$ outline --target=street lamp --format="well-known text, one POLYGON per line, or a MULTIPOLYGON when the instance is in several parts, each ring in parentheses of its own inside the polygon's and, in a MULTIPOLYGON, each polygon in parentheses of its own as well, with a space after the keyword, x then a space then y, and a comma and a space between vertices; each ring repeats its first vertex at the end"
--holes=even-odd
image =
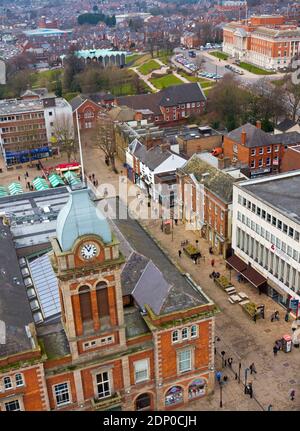
POLYGON ((245 392, 246 394, 247 380, 248 371, 251 371, 249 370, 251 369, 247 368, 245 370, 245 392))
POLYGON ((241 367, 241 363, 239 363, 239 367, 238 378, 238 382, 240 385, 240 379, 241 367))
POLYGON ((267 411, 272 411, 272 407, 273 408, 272 404, 270 404, 267 409, 267 411))
POLYGON ((223 382, 221 381, 219 382, 220 390, 220 408, 224 407, 223 406, 222 393, 222 388, 223 382))

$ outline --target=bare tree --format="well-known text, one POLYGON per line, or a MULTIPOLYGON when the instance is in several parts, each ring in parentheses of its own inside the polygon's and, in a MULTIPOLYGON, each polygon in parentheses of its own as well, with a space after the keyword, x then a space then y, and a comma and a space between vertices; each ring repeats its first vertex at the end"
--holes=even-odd
POLYGON ((111 165, 112 169, 116 172, 115 161, 116 146, 115 137, 115 131, 113 122, 110 117, 106 114, 102 114, 97 118, 96 133, 96 145, 103 151, 105 155, 105 159, 106 163, 111 165))
POLYGON ((58 148, 60 152, 66 153, 68 162, 70 162, 72 155, 76 159, 77 149, 77 141, 74 132, 73 119, 62 114, 55 122, 54 127, 54 139, 58 145, 58 148))
POLYGON ((300 105, 300 84, 294 84, 290 76, 286 76, 285 81, 284 88, 288 106, 291 112, 292 120, 295 122, 298 116, 298 112, 300 105))

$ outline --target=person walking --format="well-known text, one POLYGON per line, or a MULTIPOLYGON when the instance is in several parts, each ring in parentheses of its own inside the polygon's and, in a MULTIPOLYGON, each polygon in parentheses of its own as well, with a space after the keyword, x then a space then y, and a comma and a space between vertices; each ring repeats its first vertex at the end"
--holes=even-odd
POLYGON ((211 261, 211 266, 214 267, 214 264, 215 262, 213 258, 211 261))
POLYGON ((290 311, 288 309, 285 315, 285 321, 288 322, 289 320, 289 315, 290 311))
POLYGON ((222 375, 222 374, 219 370, 216 374, 217 381, 220 383, 222 375))
POLYGON ((256 317, 256 310, 253 316, 253 320, 256 324, 257 315, 256 317))
POLYGON ((181 254, 182 254, 181 250, 178 250, 178 254, 179 258, 181 258, 181 254))
POLYGON ((231 369, 232 367, 233 358, 228 358, 228 364, 231 369))
POLYGON ((295 397, 295 391, 293 388, 290 392, 290 400, 293 401, 294 401, 295 397))
POLYGON ((274 357, 277 356, 278 349, 276 345, 274 345, 273 349, 274 357))
POLYGON ((250 371, 250 374, 256 373, 255 374, 257 373, 256 368, 254 363, 252 363, 249 367, 250 371))
POLYGON ((19 174, 18 179, 18 181, 21 181, 21 178, 19 174))

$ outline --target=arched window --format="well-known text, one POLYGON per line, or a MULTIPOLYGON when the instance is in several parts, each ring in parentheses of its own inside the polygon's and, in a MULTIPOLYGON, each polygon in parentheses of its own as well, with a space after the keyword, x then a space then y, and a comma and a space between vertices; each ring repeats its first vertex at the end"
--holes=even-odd
POLYGON ((151 404, 151 398, 150 394, 146 393, 142 393, 144 394, 139 395, 136 400, 135 403, 136 410, 145 410, 150 408, 151 404))
POLYGON ((172 386, 167 392, 165 396, 165 405, 168 406, 181 403, 183 402, 183 389, 179 386, 172 386))
POLYGON ((81 286, 78 291, 79 293, 80 306, 81 316, 82 322, 87 322, 92 320, 92 310, 91 303, 90 290, 88 286, 81 286))
POLYGON ((108 291, 107 284, 104 282, 99 282, 96 286, 96 292, 98 311, 99 317, 100 319, 109 316, 109 306, 108 291))
POLYGON ((195 380, 189 385, 188 392, 189 399, 192 399, 198 397, 204 396, 206 392, 206 387, 207 385, 205 380, 200 378, 195 380))

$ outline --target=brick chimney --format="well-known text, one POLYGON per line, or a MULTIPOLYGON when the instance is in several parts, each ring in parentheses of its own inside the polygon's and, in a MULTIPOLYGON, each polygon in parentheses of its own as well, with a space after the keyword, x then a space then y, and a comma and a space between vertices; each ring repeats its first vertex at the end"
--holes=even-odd
POLYGON ((256 127, 260 129, 261 129, 261 121, 257 120, 256 123, 256 127))
POLYGON ((241 134, 241 143, 244 147, 246 145, 246 141, 247 135, 244 129, 243 130, 241 134))

